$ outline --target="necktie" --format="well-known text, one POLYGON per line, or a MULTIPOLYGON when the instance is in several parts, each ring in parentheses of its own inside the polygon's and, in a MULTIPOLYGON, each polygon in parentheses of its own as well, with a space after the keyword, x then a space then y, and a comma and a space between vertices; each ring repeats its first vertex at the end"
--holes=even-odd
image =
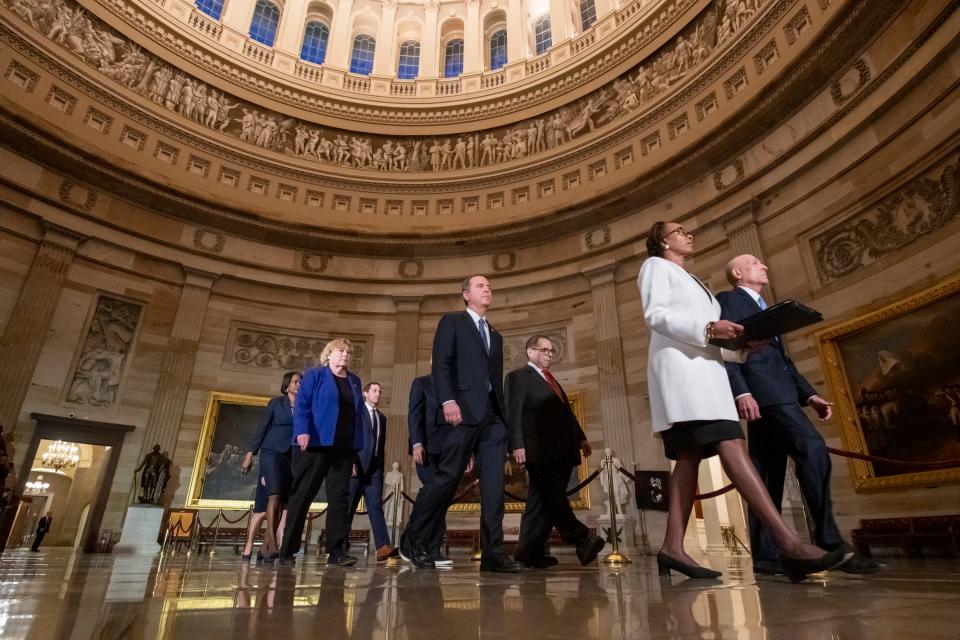
POLYGON ((554 392, 560 399, 566 401, 562 390, 552 375, 548 370, 544 369, 542 370, 544 377, 548 384, 554 392))
POLYGON ((484 319, 480 317, 478 324, 481 337, 483 343, 486 350, 488 354, 490 350, 489 336, 488 336, 486 323, 484 319))
POLYGON ((758 296, 757 302, 761 310, 764 310, 768 308, 768 306, 762 296, 758 296))
POLYGON ((373 454, 375 458, 378 452, 379 438, 379 425, 377 413, 376 408, 371 411, 371 418, 373 427, 374 435, 374 445, 373 454))

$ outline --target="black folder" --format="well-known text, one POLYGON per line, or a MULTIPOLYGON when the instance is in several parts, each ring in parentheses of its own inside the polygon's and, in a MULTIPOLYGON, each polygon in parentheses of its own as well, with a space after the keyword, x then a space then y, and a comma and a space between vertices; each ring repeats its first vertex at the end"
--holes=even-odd
POLYGON ((730 350, 736 350, 746 347, 747 341, 771 339, 783 334, 814 324, 823 320, 822 316, 819 312, 796 301, 788 299, 755 314, 746 317, 738 321, 744 328, 744 333, 737 338, 725 339, 716 338, 711 340, 711 344, 730 350))

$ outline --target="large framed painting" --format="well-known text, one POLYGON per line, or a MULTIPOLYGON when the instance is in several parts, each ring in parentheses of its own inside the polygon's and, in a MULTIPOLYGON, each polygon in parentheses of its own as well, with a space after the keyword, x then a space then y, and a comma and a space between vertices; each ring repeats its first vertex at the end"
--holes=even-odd
POLYGON ((960 311, 960 279, 958 275, 938 285, 878 310, 818 333, 817 342, 825 373, 834 394, 844 448, 856 452, 915 464, 895 464, 850 459, 852 475, 858 490, 882 489, 960 481, 960 334, 956 329, 960 311))
MULTIPOLYGON (((240 466, 249 441, 256 431, 262 412, 271 398, 219 392, 211 392, 208 398, 189 488, 186 507, 195 508, 215 508, 245 510, 252 506, 256 489, 258 460, 251 472, 245 475, 241 473, 240 466)), ((325 508, 325 485, 311 507, 312 511, 325 508)))
MULTIPOLYGON (((478 485, 473 483, 477 478, 476 470, 463 476, 458 487, 458 495, 463 494, 463 498, 449 508, 452 512, 471 512, 480 510, 480 495, 478 485)), ((509 494, 524 499, 526 498, 529 482, 525 468, 514 463, 508 456, 504 463, 505 467, 505 491, 509 494)), ((593 461, 584 459, 579 467, 574 469, 568 482, 568 490, 573 489, 589 475, 591 464, 597 465, 599 458, 593 461)), ((572 409, 581 425, 585 423, 582 392, 574 391, 567 394, 572 409)), ((576 495, 571 497, 571 504, 574 509, 583 510, 590 508, 590 498, 589 487, 584 487, 576 495)), ((523 512, 524 503, 506 495, 505 500, 505 511, 510 512, 523 512)))

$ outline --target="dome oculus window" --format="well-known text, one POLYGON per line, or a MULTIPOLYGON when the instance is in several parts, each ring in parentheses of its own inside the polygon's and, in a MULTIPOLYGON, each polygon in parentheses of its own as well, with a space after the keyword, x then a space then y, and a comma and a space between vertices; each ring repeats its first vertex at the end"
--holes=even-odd
POLYGON ((463 74, 464 56, 464 40, 459 38, 448 41, 445 47, 444 64, 444 78, 450 78, 458 77, 463 74))
POLYGON ((552 46, 552 37, 550 16, 546 14, 539 17, 534 24, 535 50, 537 55, 544 53, 552 46))
POLYGON ((420 42, 409 40, 403 42, 400 47, 397 78, 403 80, 410 80, 416 78, 419 70, 420 48, 420 42))
POLYGON ((254 40, 268 46, 273 46, 280 17, 280 11, 278 7, 272 3, 266 0, 257 0, 250 26, 249 37, 254 40))
POLYGON ((492 34, 490 38, 490 56, 489 67, 491 71, 499 69, 506 65, 507 61, 507 32, 504 28, 492 34))
POLYGON ((196 0, 195 3, 196 8, 207 15, 217 20, 221 18, 222 11, 224 6, 224 0, 196 0))
POLYGON ((376 42, 374 38, 368 35, 361 34, 354 37, 350 67, 350 72, 356 74, 368 76, 372 71, 376 42))

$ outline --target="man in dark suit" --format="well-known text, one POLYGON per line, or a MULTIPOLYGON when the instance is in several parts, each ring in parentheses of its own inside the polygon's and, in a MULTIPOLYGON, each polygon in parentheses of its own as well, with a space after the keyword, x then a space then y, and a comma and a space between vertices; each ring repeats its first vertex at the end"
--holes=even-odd
POLYGON ((589 457, 591 448, 563 390, 550 371, 555 353, 551 341, 545 336, 535 335, 526 342, 527 365, 509 373, 505 382, 507 421, 511 426, 511 447, 517 462, 526 464, 529 486, 515 559, 531 568, 546 568, 557 563, 555 558, 545 555, 545 548, 551 529, 555 527, 565 541, 576 545, 577 556, 583 566, 592 562, 605 544, 603 538, 589 535, 589 529, 576 518, 566 494, 567 486, 572 473, 580 465, 580 452, 589 457))
MULTIPOLYGON (((793 459, 801 490, 814 524, 816 544, 824 549, 853 548, 842 538, 833 514, 830 495, 831 462, 824 440, 802 409, 807 405, 815 411, 822 423, 832 416, 832 404, 821 397, 800 373, 785 351, 782 340, 778 337, 759 350, 750 354, 744 363, 725 363, 740 417, 748 422, 748 444, 750 455, 775 505, 781 505, 788 456, 793 459)), ((761 289, 768 284, 767 267, 754 255, 741 255, 730 261, 726 269, 727 278, 734 289, 717 295, 722 308, 721 319, 737 322, 766 308, 761 289)), ((755 572, 771 574, 779 571, 778 550, 770 534, 751 511, 749 518, 751 544, 755 572)), ((875 561, 856 555, 840 569, 854 574, 876 571, 879 567, 875 561)))
POLYGON ((436 568, 427 548, 443 525, 446 510, 454 496, 462 475, 471 455, 475 456, 480 482, 481 506, 481 571, 518 573, 523 567, 503 553, 502 521, 504 513, 504 462, 506 458, 507 436, 504 421, 502 338, 487 322, 486 315, 492 299, 491 283, 483 276, 471 276, 462 283, 462 297, 466 307, 465 311, 445 314, 439 322, 433 343, 432 380, 437 400, 441 407, 447 433, 438 453, 437 464, 431 481, 420 490, 400 545, 401 556, 422 568, 436 568))
POLYGON ((31 548, 32 552, 39 552, 39 547, 46 535, 50 531, 52 524, 53 516, 53 512, 48 512, 45 516, 40 518, 35 533, 34 539, 31 548))
POLYGON ((368 431, 364 448, 358 452, 350 484, 351 503, 349 508, 348 527, 349 531, 362 495, 365 499, 365 504, 375 543, 377 561, 383 561, 396 554, 396 550, 390 544, 389 534, 382 507, 382 499, 384 476, 384 456, 386 436, 386 416, 377 409, 381 395, 381 385, 377 382, 370 382, 364 386, 363 395, 365 401, 364 424, 368 431))

